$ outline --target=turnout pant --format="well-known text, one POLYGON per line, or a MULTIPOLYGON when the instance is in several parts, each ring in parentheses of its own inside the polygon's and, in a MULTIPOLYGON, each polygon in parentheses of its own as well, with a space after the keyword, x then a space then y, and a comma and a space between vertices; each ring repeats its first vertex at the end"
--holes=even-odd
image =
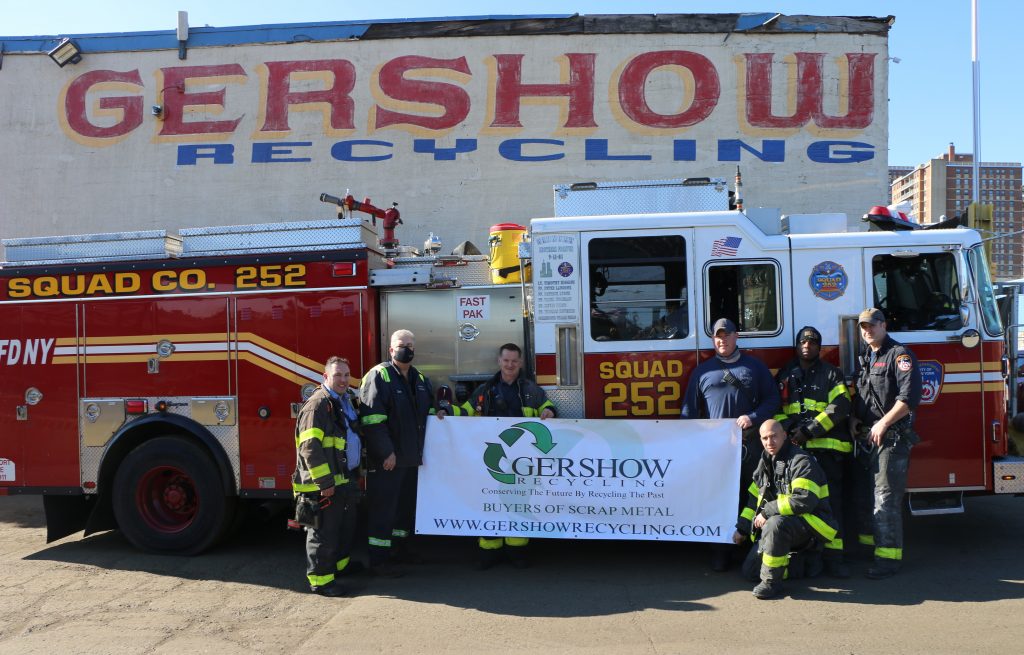
POLYGON ((380 468, 367 474, 367 494, 369 557, 371 566, 377 566, 387 561, 392 552, 392 547, 398 545, 396 541, 408 538, 413 532, 415 516, 416 491, 418 475, 418 467, 397 467, 388 472, 380 468))
POLYGON ((780 582, 789 576, 790 553, 811 546, 814 535, 812 529, 801 517, 789 515, 774 515, 768 519, 761 531, 760 537, 749 553, 742 568, 743 576, 753 580, 758 578, 768 582, 780 582))
POLYGON ((825 474, 829 491, 828 500, 832 513, 838 526, 836 537, 832 541, 825 544, 823 557, 842 561, 844 546, 844 510, 843 506, 844 484, 844 473, 847 463, 847 456, 834 450, 820 450, 816 449, 810 451, 815 457, 825 474))
MULTIPOLYGON (((337 487, 327 506, 320 509, 319 516, 320 525, 318 529, 306 528, 306 542, 307 578, 311 587, 323 587, 334 583, 336 575, 344 570, 349 563, 353 538, 356 528, 358 488, 352 480, 337 487)), ((318 501, 319 494, 315 494, 318 501)))
POLYGON ((873 546, 875 563, 883 567, 900 568, 903 552, 902 508, 907 482, 910 453, 913 443, 909 437, 901 436, 890 430, 886 434, 881 447, 870 445, 863 440, 858 443, 857 464, 854 468, 857 500, 859 534, 858 539, 860 543, 873 546))

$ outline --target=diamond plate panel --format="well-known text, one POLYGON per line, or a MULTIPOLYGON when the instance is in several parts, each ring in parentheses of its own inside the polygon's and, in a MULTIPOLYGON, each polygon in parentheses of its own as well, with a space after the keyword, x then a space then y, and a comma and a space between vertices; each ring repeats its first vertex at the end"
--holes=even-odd
POLYGON ((549 399, 555 404, 558 411, 558 418, 584 418, 584 394, 583 389, 576 389, 556 388, 544 387, 549 399))
POLYGON ((179 231, 182 239, 182 256, 201 256, 300 251, 313 251, 361 248, 370 243, 376 243, 377 237, 375 232, 359 218, 330 221, 314 221, 207 227, 183 229, 179 231))
POLYGON ((181 239, 162 230, 143 231, 6 239, 2 240, 8 263, 27 265, 52 264, 72 262, 92 262, 155 259, 160 259, 179 256, 181 249, 181 239))
POLYGON ((728 190, 725 179, 713 178, 709 183, 697 185, 685 184, 680 180, 656 180, 625 182, 603 182, 590 184, 558 185, 554 186, 554 216, 579 216, 707 211, 725 211, 729 209, 728 190))
MULTIPOLYGON (((238 425, 210 425, 205 427, 223 449, 228 458, 234 477, 234 487, 237 492, 240 487, 240 457, 238 425)), ((99 470, 107 446, 84 446, 84 439, 80 433, 81 482, 91 481, 98 482, 99 470)), ((191 397, 168 397, 162 396, 146 398, 151 410, 160 399, 168 403, 167 412, 191 418, 190 405, 191 397)), ((99 492, 99 488, 83 489, 85 494, 95 494, 99 492)), ((80 416, 80 424, 85 418, 80 416)), ((125 425, 131 425, 129 420, 125 425)))

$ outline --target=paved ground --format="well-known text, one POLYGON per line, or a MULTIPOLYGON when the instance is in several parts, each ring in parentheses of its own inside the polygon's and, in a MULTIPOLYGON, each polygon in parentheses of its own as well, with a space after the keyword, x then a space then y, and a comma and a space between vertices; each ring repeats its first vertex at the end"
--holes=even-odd
POLYGON ((706 549, 692 544, 550 541, 536 544, 535 567, 523 572, 504 567, 481 573, 471 568, 472 547, 469 539, 431 538, 424 549, 431 560, 400 580, 356 580, 363 587, 352 598, 328 599, 305 593, 301 535, 280 529, 281 519, 268 524, 251 521, 234 539, 212 552, 196 558, 160 557, 137 552, 118 533, 69 538, 47 546, 40 498, 0 498, 0 655, 239 653, 417 653, 541 652, 674 653, 966 653, 1021 652, 1024 635, 1024 520, 1024 498, 992 497, 969 500, 967 514, 916 519, 910 524, 905 572, 894 579, 877 582, 859 576, 866 564, 854 563, 858 576, 848 581, 792 582, 786 599, 758 602, 737 574, 714 574, 706 569, 706 549))

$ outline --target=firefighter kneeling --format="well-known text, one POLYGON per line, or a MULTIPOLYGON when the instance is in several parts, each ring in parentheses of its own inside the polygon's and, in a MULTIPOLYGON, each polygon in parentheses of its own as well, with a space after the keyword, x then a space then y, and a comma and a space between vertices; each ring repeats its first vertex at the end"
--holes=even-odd
POLYGON ((790 574, 791 552, 811 553, 807 563, 806 577, 814 577, 821 569, 820 549, 835 537, 836 530, 828 499, 829 493, 824 473, 813 457, 790 441, 781 424, 773 418, 764 422, 760 429, 760 439, 764 449, 749 489, 750 497, 748 505, 740 515, 733 541, 739 545, 749 538, 756 542, 743 566, 744 574, 751 577, 759 562, 759 583, 752 591, 759 600, 773 598, 781 594, 783 578, 798 576, 790 574))

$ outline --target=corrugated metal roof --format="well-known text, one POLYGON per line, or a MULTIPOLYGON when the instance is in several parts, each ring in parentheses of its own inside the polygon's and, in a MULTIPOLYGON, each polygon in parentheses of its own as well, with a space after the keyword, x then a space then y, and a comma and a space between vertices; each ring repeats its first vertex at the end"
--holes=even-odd
MULTIPOLYGON (((554 15, 448 17, 258 25, 227 27, 191 27, 187 44, 189 48, 256 44, 388 39, 528 35, 618 34, 762 33, 767 34, 801 32, 887 35, 894 17, 786 16, 775 13, 729 14, 692 14, 554 15)), ((54 47, 62 36, 73 37, 83 53, 178 49, 176 33, 174 29, 162 31, 0 37, 0 49, 6 53, 28 53, 45 52, 54 47)))

